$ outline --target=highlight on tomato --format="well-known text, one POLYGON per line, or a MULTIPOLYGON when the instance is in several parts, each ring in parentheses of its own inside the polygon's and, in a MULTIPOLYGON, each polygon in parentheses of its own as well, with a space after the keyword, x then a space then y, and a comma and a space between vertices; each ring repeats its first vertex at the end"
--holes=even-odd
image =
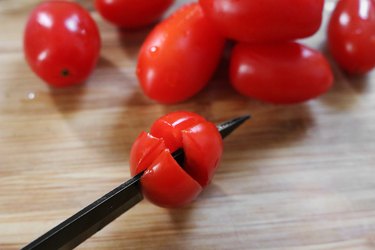
POLYGON ((225 44, 225 40, 205 17, 199 4, 194 3, 184 6, 178 10, 171 16, 156 26, 154 30, 151 32, 142 46, 139 55, 137 69, 137 74, 140 85, 145 94, 152 99, 162 103, 175 103, 184 101, 193 96, 206 86, 209 80, 213 74, 219 62, 225 44))
POLYGON ((180 111, 167 114, 155 121, 151 128, 150 133, 142 132, 135 141, 132 147, 130 155, 130 171, 132 176, 146 170, 141 178, 141 188, 145 197, 153 203, 159 206, 166 207, 180 207, 192 202, 199 194, 210 182, 221 158, 223 147, 222 137, 213 123, 206 121, 203 117, 191 112, 180 111), (184 163, 180 166, 173 157, 171 153, 180 148, 183 149, 185 157, 184 163))
POLYGON ((48 1, 37 6, 31 13, 28 19, 24 33, 24 53, 27 61, 33 71, 42 79, 50 85, 56 87, 64 87, 76 84, 81 83, 87 79, 93 70, 98 60, 101 44, 99 31, 96 24, 88 12, 77 3, 65 1, 48 1))
POLYGON ((375 1, 371 0, 342 0, 337 3, 337 5, 331 16, 328 27, 328 42, 330 51, 335 60, 341 68, 350 73, 357 74, 362 74, 369 71, 375 67, 375 1))
POLYGON ((314 98, 328 91, 332 85, 333 81, 333 74, 329 64, 325 58, 320 52, 297 43, 293 42, 286 42, 286 43, 263 45, 254 45, 243 43, 237 44, 233 50, 230 65, 230 77, 231 83, 236 90, 243 95, 267 102, 278 104, 289 104, 301 102, 314 98))
POLYGON ((141 28, 145 26, 149 25, 157 21, 172 4, 173 4, 174 0, 95 0, 95 6, 97 10, 104 19, 121 28, 134 29, 141 28))
POLYGON ((321 24, 324 0, 230 0, 198 0, 206 15, 223 35, 228 38, 244 42, 276 42, 294 40, 300 38, 304 38, 313 35, 319 28, 321 24))

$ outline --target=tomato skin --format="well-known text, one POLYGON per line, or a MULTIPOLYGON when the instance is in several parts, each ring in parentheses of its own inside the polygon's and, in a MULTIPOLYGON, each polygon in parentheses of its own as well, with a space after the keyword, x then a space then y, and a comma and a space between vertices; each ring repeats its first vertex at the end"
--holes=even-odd
POLYGON ((141 86, 145 94, 152 99, 164 103, 175 103, 187 100, 198 92, 205 86, 217 67, 224 47, 225 40, 206 19, 200 6, 196 3, 187 5, 178 10, 170 17, 159 24, 151 33, 143 44, 139 54, 137 69, 137 75, 141 86))
POLYGON ((145 170, 154 160, 160 153, 166 149, 165 144, 162 139, 155 137, 148 133, 142 132, 135 141, 132 146, 130 156, 131 154, 130 163, 130 172, 132 176, 133 176, 145 170))
POLYGON ((163 151, 153 163, 152 166, 147 169, 141 179, 141 185, 143 194, 148 200, 157 205, 163 207, 180 207, 191 203, 199 194, 202 190, 202 187, 182 169, 172 157, 169 151, 163 151))
POLYGON ((207 123, 200 123, 193 127, 182 131, 182 142, 186 160, 184 167, 187 173, 191 176, 204 187, 209 184, 218 165, 223 151, 222 139, 214 124, 205 122, 207 123))
POLYGON ((321 25, 324 0, 235 0, 198 0, 208 18, 215 24, 225 37, 244 42, 264 42, 287 41, 307 37, 315 33, 321 25))
POLYGON ((375 1, 371 0, 342 0, 338 2, 329 22, 328 31, 328 37, 329 49, 337 63, 345 70, 350 73, 357 74, 366 73, 375 67, 375 1))
POLYGON ((95 0, 95 6, 96 8, 103 18, 115 25, 123 28, 134 29, 140 28, 151 24, 159 19, 168 8, 173 4, 174 0, 95 0))
POLYGON ((150 134, 143 132, 134 143, 131 150, 130 159, 130 165, 131 175, 133 176, 145 170, 141 180, 141 184, 143 193, 149 200, 157 205, 165 207, 178 207, 189 203, 196 198, 203 188, 209 184, 221 158, 223 147, 222 138, 215 125, 207 121, 202 117, 194 113, 181 111, 171 113, 158 119, 152 126, 150 134), (185 162, 182 168, 173 158, 171 152, 175 151, 165 145, 168 145, 175 149, 182 148, 185 154, 185 162))
POLYGON ((231 82, 235 89, 242 94, 260 100, 277 104, 290 104, 305 101, 313 98, 329 90, 333 82, 333 75, 330 67, 327 61, 321 53, 300 44, 293 42, 268 45, 253 45, 242 43, 237 44, 232 53, 230 69, 230 74, 231 82))
POLYGON ((204 118, 194 113, 188 112, 180 111, 178 112, 174 112, 166 115, 159 119, 154 122, 149 132, 154 136, 159 138, 163 138, 163 140, 166 146, 172 153, 183 146, 183 138, 181 131, 195 126, 195 125, 205 121, 204 118))
POLYGON ((32 70, 42 79, 49 84, 55 87, 63 87, 83 82, 90 74, 94 68, 98 59, 101 45, 100 36, 97 26, 87 11, 77 4, 72 2, 58 1, 49 1, 41 4, 33 10, 27 22, 24 34, 24 51, 26 59, 32 70))

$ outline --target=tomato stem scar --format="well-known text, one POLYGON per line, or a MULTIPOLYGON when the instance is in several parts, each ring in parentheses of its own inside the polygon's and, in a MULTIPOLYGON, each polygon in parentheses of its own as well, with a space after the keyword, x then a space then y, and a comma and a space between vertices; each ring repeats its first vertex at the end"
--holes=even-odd
POLYGON ((64 68, 63 70, 62 68, 61 75, 64 77, 66 77, 70 75, 70 74, 69 70, 64 68))

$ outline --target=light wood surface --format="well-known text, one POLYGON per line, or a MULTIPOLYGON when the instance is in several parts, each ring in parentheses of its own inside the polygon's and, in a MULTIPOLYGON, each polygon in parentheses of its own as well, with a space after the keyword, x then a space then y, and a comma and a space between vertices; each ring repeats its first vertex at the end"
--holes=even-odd
MULTIPOLYGON (((245 124, 226 140, 223 160, 213 182, 192 205, 178 210, 168 210, 156 207, 145 200, 81 245, 78 249, 314 249, 375 249, 375 71, 363 77, 348 77, 333 64, 336 80, 333 89, 319 99, 292 106, 273 106, 245 98, 234 92, 228 84, 225 60, 208 87, 194 98, 182 104, 169 106, 157 104, 143 96, 134 73, 138 49, 149 30, 132 33, 120 32, 93 13, 100 27, 103 43, 100 62, 90 79, 82 86, 61 90, 50 89, 33 74, 23 59, 22 46, 22 33, 30 6, 0 12, 0 249, 18 249, 129 178, 128 161, 131 143, 142 130, 147 130, 154 119, 168 112, 181 109, 198 112, 214 122, 220 122, 238 115, 252 113, 253 120, 245 124)), ((302 42, 325 51, 325 25, 318 34, 302 42)), ((326 0, 326 15, 335 2, 326 0)), ((178 1, 175 7, 187 1, 178 1)))

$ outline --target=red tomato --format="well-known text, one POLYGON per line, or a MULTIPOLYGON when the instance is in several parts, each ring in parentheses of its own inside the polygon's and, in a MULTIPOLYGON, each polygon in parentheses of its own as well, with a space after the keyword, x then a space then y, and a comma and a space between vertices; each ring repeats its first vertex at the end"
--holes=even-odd
POLYGON ((235 89, 244 95, 268 102, 282 104, 286 104, 300 102, 316 97, 325 92, 331 87, 333 80, 333 75, 327 61, 321 53, 317 51, 293 42, 268 45, 251 45, 243 43, 236 45, 232 53, 230 72, 231 82, 235 89))
POLYGON ((371 0, 341 0, 338 3, 331 17, 328 28, 328 34, 329 48, 334 58, 342 68, 350 73, 365 73, 375 67, 375 1, 371 0))
POLYGON ((204 16, 202 10, 198 4, 190 4, 182 8, 155 28, 148 37, 142 47, 139 56, 137 70, 137 75, 144 93, 152 99, 156 100, 163 103, 174 103, 186 100, 194 95, 202 89, 207 83, 217 66, 224 46, 225 40, 210 24, 204 16))
POLYGON ((132 28, 130 29, 139 28, 151 24, 161 17, 164 12, 171 6, 174 0, 95 0, 95 4, 96 8, 103 18, 117 26, 125 28, 132 28))
POLYGON ((86 79, 90 74, 95 66, 99 55, 101 42, 98 28, 88 12, 77 4, 72 2, 58 1, 50 1, 41 4, 34 9, 28 19, 24 35, 24 52, 28 63, 32 69, 38 76, 51 85, 57 87, 62 87, 80 83, 86 79))
POLYGON ((185 205, 194 200, 202 190, 211 180, 221 158, 223 147, 221 136, 214 124, 207 121, 202 117, 196 114, 188 112, 174 112, 160 118, 153 124, 150 133, 143 132, 136 140, 132 147, 130 157, 130 168, 132 176, 146 170, 141 179, 141 185, 143 194, 152 202, 157 205, 165 207, 177 207, 185 205), (181 147, 185 155, 185 161, 182 167, 172 157, 171 152, 181 147))
POLYGON ((236 0, 198 0, 206 15, 226 37, 239 41, 250 42, 263 42, 293 40, 299 38, 307 37, 315 33, 319 28, 321 23, 324 0, 236 0))

